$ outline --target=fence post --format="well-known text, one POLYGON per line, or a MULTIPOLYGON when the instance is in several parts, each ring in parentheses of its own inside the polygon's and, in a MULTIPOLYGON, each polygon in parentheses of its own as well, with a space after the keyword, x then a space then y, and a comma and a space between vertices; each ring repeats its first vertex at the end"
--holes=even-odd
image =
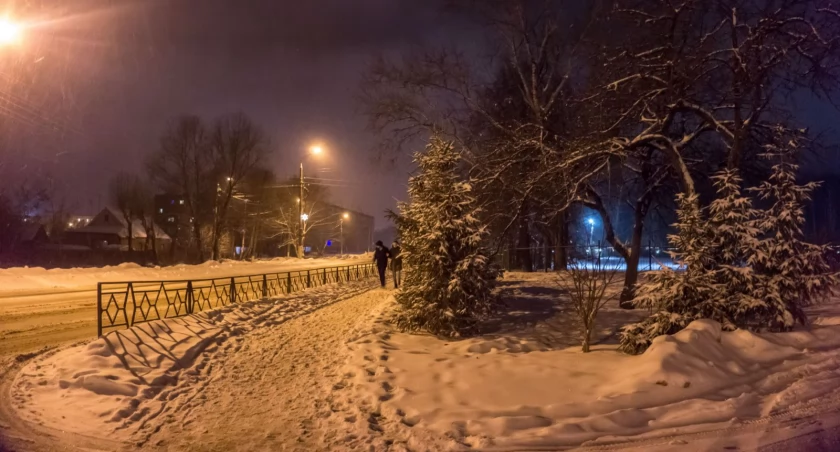
POLYGON ((97 285, 97 336, 100 337, 102 336, 102 316, 101 318, 102 310, 102 284, 100 281, 97 285))
POLYGON ((134 315, 136 311, 135 295, 133 289, 133 283, 129 283, 127 289, 128 291, 126 295, 126 299, 123 311, 124 315, 124 319, 127 327, 131 327, 133 325, 134 315), (132 321, 130 324, 129 322, 127 314, 128 297, 129 293, 131 295, 132 309, 132 321))
POLYGON ((263 279, 262 296, 264 299, 267 298, 267 274, 263 274, 263 279))
POLYGON ((310 270, 307 270, 307 288, 311 288, 311 277, 310 270))
POLYGON ((289 272, 287 272, 287 294, 290 294, 292 291, 292 286, 291 273, 289 272))
POLYGON ((327 269, 325 268, 323 269, 322 284, 325 285, 327 284, 327 269))
POLYGON ((351 281, 350 280, 350 267, 347 267, 347 282, 351 281))
POLYGON ((193 294, 192 281, 188 281, 187 286, 185 298, 186 305, 188 314, 193 314, 193 294))
POLYGON ((236 289, 235 278, 231 276, 230 283, 230 288, 229 293, 230 303, 233 304, 236 302, 236 289))

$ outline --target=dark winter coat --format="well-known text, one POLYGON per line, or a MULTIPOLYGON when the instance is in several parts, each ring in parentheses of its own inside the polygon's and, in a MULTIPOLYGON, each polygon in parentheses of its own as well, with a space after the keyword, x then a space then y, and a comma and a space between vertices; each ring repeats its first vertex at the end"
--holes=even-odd
POLYGON ((402 262, 401 249, 400 245, 397 245, 390 248, 391 266, 392 271, 398 271, 402 270, 402 262))
POLYGON ((383 245, 377 245, 373 256, 373 260, 377 267, 383 268, 387 267, 388 258, 389 254, 389 250, 383 245))

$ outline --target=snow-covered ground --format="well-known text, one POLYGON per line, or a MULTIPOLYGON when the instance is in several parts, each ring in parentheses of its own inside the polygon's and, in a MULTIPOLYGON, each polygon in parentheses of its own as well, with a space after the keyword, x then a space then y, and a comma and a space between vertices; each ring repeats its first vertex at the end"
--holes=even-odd
POLYGON ((505 281, 509 307, 503 327, 481 337, 455 341, 398 333, 380 319, 378 332, 356 339, 346 371, 356 376, 344 389, 345 397, 379 416, 378 423, 395 438, 436 451, 470 447, 505 450, 554 450, 568 447, 617 445, 630 441, 647 441, 641 450, 715 450, 730 446, 752 449, 799 433, 795 428, 782 433, 771 427, 739 434, 731 429, 756 424, 773 425, 773 418, 840 407, 840 308, 832 304, 815 309, 811 330, 779 334, 754 334, 746 331, 722 332, 714 321, 698 321, 676 335, 659 338, 643 356, 627 356, 616 351, 616 330, 632 316, 641 314, 608 308, 599 322, 599 344, 589 355, 579 352, 577 326, 562 320, 570 315, 564 306, 555 304, 559 294, 549 275, 528 275, 528 281, 505 281), (674 438, 676 436, 727 429, 722 442, 719 435, 674 438))
POLYGON ((262 450, 277 437, 293 446, 306 431, 297 431, 299 420, 318 417, 316 400, 323 400, 330 387, 328 374, 339 367, 343 345, 358 322, 368 323, 370 311, 385 300, 388 292, 376 289, 373 279, 349 284, 325 286, 268 301, 239 304, 186 317, 143 324, 121 331, 116 331, 92 342, 38 357, 23 368, 11 386, 11 403, 19 416, 35 424, 59 431, 152 447, 156 445, 175 450, 196 450, 195 438, 201 437, 201 443, 214 450, 262 450))
POLYGON ((840 306, 831 303, 812 309, 812 327, 791 333, 755 334, 744 331, 724 332, 712 321, 699 321, 677 334, 660 338, 643 356, 627 356, 616 351, 618 328, 647 314, 608 306, 601 314, 592 353, 579 352, 577 327, 551 274, 513 274, 508 274, 499 287, 508 307, 487 326, 482 336, 457 341, 397 332, 387 320, 394 303, 387 290, 368 291, 368 283, 320 288, 273 301, 239 305, 190 317, 146 324, 30 361, 13 381, 11 402, 18 416, 51 429, 128 442, 144 449, 191 450, 451 450, 473 448, 485 450, 554 450, 580 446, 606 450, 754 450, 765 446, 774 451, 796 450, 840 424, 840 306))
POLYGON ((364 259, 365 255, 348 255, 344 257, 307 259, 287 258, 277 258, 265 260, 245 261, 228 260, 220 261, 210 261, 196 265, 188 265, 184 264, 164 267, 146 267, 131 263, 103 267, 62 269, 46 269, 39 267, 20 267, 0 269, 0 294, 61 289, 67 290, 78 289, 95 289, 97 282, 121 281, 170 280, 197 279, 257 274, 286 271, 291 268, 302 269, 352 264, 364 259))

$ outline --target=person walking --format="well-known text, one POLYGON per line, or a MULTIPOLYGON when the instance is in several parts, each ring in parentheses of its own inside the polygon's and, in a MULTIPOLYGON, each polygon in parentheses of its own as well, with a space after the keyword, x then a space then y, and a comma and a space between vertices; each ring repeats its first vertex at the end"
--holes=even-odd
POLYGON ((395 288, 399 288, 401 281, 402 260, 401 251, 401 247, 398 241, 394 241, 390 250, 391 262, 391 267, 394 283, 395 288))
POLYGON ((389 254, 389 250, 385 247, 382 241, 376 241, 376 248, 373 255, 373 260, 377 267, 380 279, 381 285, 384 289, 386 279, 385 274, 386 272, 389 254))

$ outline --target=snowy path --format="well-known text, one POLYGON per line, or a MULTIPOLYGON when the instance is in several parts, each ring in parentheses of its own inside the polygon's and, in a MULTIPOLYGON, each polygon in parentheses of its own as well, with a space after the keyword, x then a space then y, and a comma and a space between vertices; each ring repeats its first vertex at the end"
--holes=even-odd
POLYGON ((341 379, 349 341, 366 331, 388 299, 391 292, 374 288, 376 283, 370 280, 341 285, 326 286, 267 301, 245 303, 189 317, 138 325, 130 330, 114 332, 92 342, 41 355, 23 364, 13 364, 0 379, 0 452, 7 437, 16 450, 52 451, 57 450, 333 450, 345 440, 345 417, 333 413, 338 410, 330 392, 341 379))
POLYGON ((214 360, 212 383, 196 387, 172 401, 162 415, 145 427, 142 431, 157 431, 149 435, 147 444, 173 451, 205 451, 302 450, 331 449, 335 438, 325 437, 325 422, 332 411, 326 399, 328 391, 336 378, 344 358, 345 343, 359 324, 368 321, 376 307, 382 304, 389 293, 380 289, 339 302, 309 314, 243 337, 234 348, 220 350, 214 360))
POLYGON ((235 261, 155 268, 140 267, 133 264, 113 267, 77 269, 67 269, 17 268, 0 270, 0 356, 31 352, 42 348, 94 337, 96 333, 96 283, 100 281, 202 278, 289 271, 366 263, 359 255, 346 259, 308 259, 302 263, 300 259, 288 259, 248 262, 235 261))

